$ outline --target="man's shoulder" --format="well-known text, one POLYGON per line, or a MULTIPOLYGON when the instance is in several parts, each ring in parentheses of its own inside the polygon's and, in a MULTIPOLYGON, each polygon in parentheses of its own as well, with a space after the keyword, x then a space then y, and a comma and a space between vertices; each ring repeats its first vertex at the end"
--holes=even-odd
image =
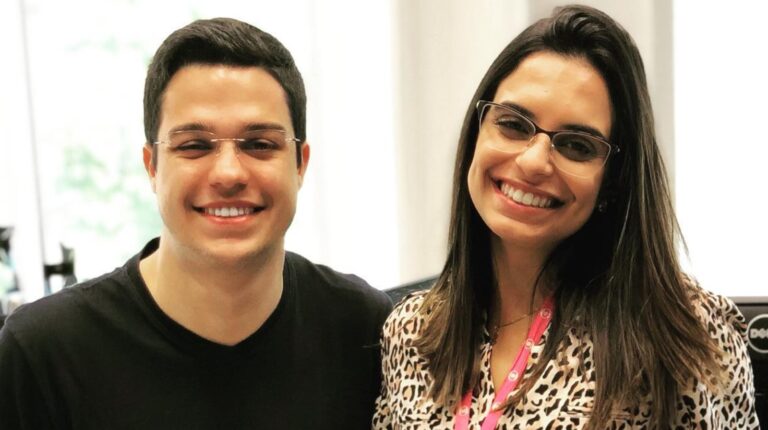
POLYGON ((123 287, 127 281, 124 271, 120 268, 101 276, 66 288, 58 292, 23 305, 18 308, 6 319, 4 328, 14 335, 20 341, 30 341, 37 339, 44 342, 49 338, 58 338, 70 331, 76 330, 84 324, 91 324, 87 321, 91 315, 100 308, 106 313, 113 299, 124 294, 123 287))
POLYGON ((373 287, 357 275, 339 272, 325 265, 317 264, 298 254, 291 252, 286 252, 286 265, 290 266, 295 276, 295 281, 303 287, 307 286, 312 293, 339 300, 360 302, 374 308, 383 309, 388 313, 392 309, 392 304, 387 294, 373 287))

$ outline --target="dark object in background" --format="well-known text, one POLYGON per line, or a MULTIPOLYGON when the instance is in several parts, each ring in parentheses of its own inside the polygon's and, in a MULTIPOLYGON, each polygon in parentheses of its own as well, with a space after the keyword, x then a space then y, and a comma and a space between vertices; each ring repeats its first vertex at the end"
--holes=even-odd
POLYGON ((10 260, 11 237, 13 233, 13 227, 0 227, 0 328, 2 328, 6 316, 2 312, 7 311, 5 301, 7 297, 6 295, 14 291, 18 291, 18 282, 10 260))
POLYGON ((75 263, 75 254, 73 249, 60 244, 60 247, 62 255, 62 262, 57 264, 44 264, 45 294, 47 295, 52 293, 51 280, 51 276, 59 275, 64 278, 64 287, 73 285, 77 282, 74 271, 75 263))
MULTIPOLYGON (((768 296, 763 297, 731 297, 746 319, 748 326, 748 335, 750 342, 749 351, 753 369, 756 392, 756 407, 761 428, 768 429, 768 296)), ((410 293, 430 288, 436 281, 438 277, 430 277, 393 288, 385 291, 396 305, 404 297, 410 293)))
POLYGON ((396 287, 384 291, 389 295, 389 296, 393 303, 396 305, 407 295, 413 292, 429 289, 438 279, 437 275, 419 280, 396 287))
POLYGON ((10 239, 13 232, 13 227, 0 227, 0 249, 4 250, 6 253, 10 253, 10 239))
POLYGON ((754 373, 756 393, 756 404, 761 428, 768 429, 768 296, 762 297, 731 297, 747 320, 748 328, 749 350, 754 373))

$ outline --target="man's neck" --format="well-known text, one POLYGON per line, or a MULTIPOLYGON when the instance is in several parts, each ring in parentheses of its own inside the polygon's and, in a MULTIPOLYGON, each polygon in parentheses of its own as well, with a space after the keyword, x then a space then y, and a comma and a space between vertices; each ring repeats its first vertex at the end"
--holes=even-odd
POLYGON ((171 318, 189 330, 206 339, 224 345, 235 345, 257 331, 276 308, 283 291, 283 276, 284 253, 282 249, 266 252, 256 258, 234 264, 221 264, 212 258, 189 258, 188 252, 173 246, 166 240, 161 240, 159 250, 140 261, 140 271, 151 295, 161 309, 171 318))

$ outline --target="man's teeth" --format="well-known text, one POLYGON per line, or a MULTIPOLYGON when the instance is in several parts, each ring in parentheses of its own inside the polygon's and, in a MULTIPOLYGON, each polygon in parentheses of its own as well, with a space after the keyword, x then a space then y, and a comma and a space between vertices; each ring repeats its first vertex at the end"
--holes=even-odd
POLYGON ((234 217, 241 216, 253 213, 255 208, 229 207, 223 208, 205 208, 204 211, 206 214, 215 216, 220 217, 234 217))
POLYGON ((533 193, 527 192, 517 189, 510 185, 502 182, 500 185, 501 192, 517 203, 528 206, 543 208, 547 208, 552 207, 553 199, 543 196, 534 195, 533 193))

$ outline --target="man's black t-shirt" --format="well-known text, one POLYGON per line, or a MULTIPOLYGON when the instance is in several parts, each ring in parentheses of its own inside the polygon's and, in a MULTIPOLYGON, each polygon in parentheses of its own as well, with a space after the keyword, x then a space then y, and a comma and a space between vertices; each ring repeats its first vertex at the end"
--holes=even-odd
POLYGON ((236 346, 225 346, 203 339, 166 316, 154 302, 139 273, 138 262, 157 248, 156 240, 116 271, 22 307, 10 316, 0 334, 0 429, 20 429, 368 429, 380 383, 379 331, 391 307, 389 299, 354 276, 340 274, 324 266, 315 265, 296 254, 286 253, 283 294, 275 311, 259 330, 236 346))

